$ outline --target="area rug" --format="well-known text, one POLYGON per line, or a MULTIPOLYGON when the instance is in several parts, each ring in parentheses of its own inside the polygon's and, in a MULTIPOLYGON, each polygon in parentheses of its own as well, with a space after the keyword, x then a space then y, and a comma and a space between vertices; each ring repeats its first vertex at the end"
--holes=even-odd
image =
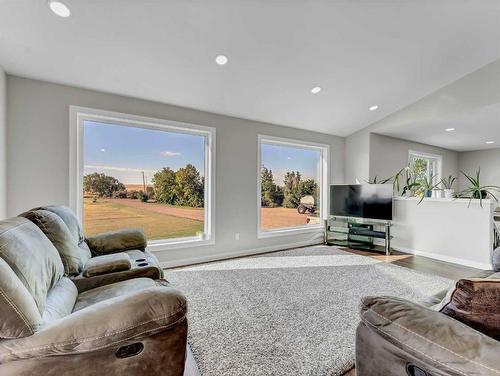
POLYGON ((378 261, 372 258, 348 253, 335 247, 316 246, 169 270, 166 275, 170 282, 184 292, 188 300, 189 342, 203 376, 258 376, 262 375, 291 376, 324 376, 341 375, 353 367, 355 352, 355 330, 359 320, 359 302, 361 297, 371 295, 389 295, 419 301, 449 287, 453 281, 378 261))

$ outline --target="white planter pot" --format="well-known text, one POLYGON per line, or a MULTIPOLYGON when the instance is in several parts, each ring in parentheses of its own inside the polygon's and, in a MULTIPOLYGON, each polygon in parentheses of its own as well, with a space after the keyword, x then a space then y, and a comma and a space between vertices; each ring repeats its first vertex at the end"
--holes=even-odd
POLYGON ((432 189, 432 193, 431 198, 442 198, 442 190, 438 189, 434 189, 433 191, 432 189))
POLYGON ((453 198, 454 189, 444 189, 444 197, 447 198, 453 198))

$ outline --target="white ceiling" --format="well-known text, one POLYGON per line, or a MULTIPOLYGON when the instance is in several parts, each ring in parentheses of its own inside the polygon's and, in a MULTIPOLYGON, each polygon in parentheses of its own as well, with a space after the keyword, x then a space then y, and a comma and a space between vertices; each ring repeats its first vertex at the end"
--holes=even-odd
POLYGON ((72 12, 71 18, 63 19, 51 13, 45 0, 0 0, 0 64, 11 74, 111 92, 251 119, 345 136, 374 122, 431 92, 475 70, 500 57, 500 1, 494 0, 332 1, 208 0, 139 0, 65 0, 72 12), (220 53, 228 55, 229 63, 223 67, 215 65, 214 56, 220 53), (311 95, 310 90, 316 84, 324 88, 318 95, 311 95), (374 104, 380 105, 379 111, 369 112, 368 107, 374 104))
POLYGON ((447 116, 407 123, 400 123, 399 126, 387 126, 375 132, 381 134, 412 141, 446 148, 451 150, 460 151, 485 150, 500 147, 500 103, 468 111, 454 114, 447 116), (455 130, 450 132, 445 131, 448 128, 455 128, 455 130), (493 141, 493 144, 486 144, 487 141, 493 141))

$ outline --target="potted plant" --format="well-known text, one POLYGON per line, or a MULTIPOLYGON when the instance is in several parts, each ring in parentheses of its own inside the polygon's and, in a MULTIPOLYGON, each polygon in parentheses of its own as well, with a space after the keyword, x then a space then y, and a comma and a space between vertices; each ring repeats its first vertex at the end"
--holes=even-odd
POLYGON ((482 208, 482 200, 487 198, 488 196, 493 198, 497 202, 499 201, 493 192, 500 192, 500 186, 491 185, 481 186, 480 181, 480 167, 477 172, 475 177, 467 175, 465 172, 461 171, 461 172, 471 184, 468 188, 460 192, 460 196, 462 197, 466 196, 470 198, 469 207, 472 199, 479 199, 482 208))
POLYGON ((415 192, 419 190, 420 186, 420 184, 412 174, 410 169, 408 168, 406 169, 405 170, 405 184, 403 187, 402 192, 402 196, 411 197, 413 196, 415 192))
POLYGON ((419 183, 419 187, 418 192, 422 195, 420 200, 418 204, 422 202, 425 197, 432 197, 432 193, 435 188, 439 185, 439 183, 435 184, 433 184, 434 176, 429 177, 431 178, 427 177, 423 178, 419 183))
POLYGON ((444 197, 449 199, 453 198, 454 188, 453 190, 453 185, 456 180, 456 178, 450 175, 446 178, 441 179, 441 183, 444 188, 444 197))

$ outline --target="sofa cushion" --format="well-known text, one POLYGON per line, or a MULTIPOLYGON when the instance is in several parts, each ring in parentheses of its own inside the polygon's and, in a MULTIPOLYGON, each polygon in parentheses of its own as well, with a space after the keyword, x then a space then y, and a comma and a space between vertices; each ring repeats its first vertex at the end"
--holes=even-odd
POLYGON ((442 303, 442 306, 439 311, 497 340, 500 340, 500 279, 494 278, 472 278, 468 279, 462 279, 457 282, 455 288, 451 290, 442 303))
POLYGON ((121 252, 107 255, 99 256, 94 257, 89 260, 85 266, 83 272, 83 277, 90 277, 108 273, 118 272, 128 270, 131 268, 131 261, 129 255, 125 253, 121 252))
POLYGON ((45 206, 32 209, 31 211, 40 210, 45 210, 53 213, 60 217, 67 227, 74 240, 79 248, 80 255, 80 259, 83 265, 90 259, 91 253, 87 245, 84 241, 85 236, 81 227, 78 219, 71 209, 65 206, 59 205, 52 205, 48 206, 45 206))
MULTIPOLYGON (((13 320, 22 320, 25 325, 25 329, 14 329, 15 333, 11 332, 7 335, 3 332, 2 336, 11 337, 29 335, 39 322, 43 312, 48 291, 54 287, 62 277, 64 272, 63 264, 57 251, 50 241, 37 226, 25 218, 17 217, 0 222, 0 257, 3 261, 3 270, 0 274, 0 280, 2 280, 2 290, 0 294, 6 303, 2 305, 2 309, 13 310, 18 317, 13 320), (33 312, 35 306, 38 313, 33 312)), ((12 319, 7 315, 2 315, 2 320, 12 319)), ((3 322, 2 327, 6 329, 10 327, 3 322)))
POLYGON ((65 273, 68 275, 78 275, 82 269, 83 264, 81 259, 80 250, 76 239, 60 216, 50 211, 42 209, 31 210, 20 215, 31 221, 41 229, 43 233, 47 236, 58 251, 63 262, 65 273))
POLYGON ((6 339, 23 337, 32 335, 41 320, 41 316, 35 301, 26 287, 16 275, 10 266, 0 257, 0 338, 6 339))
POLYGON ((75 284, 67 277, 63 277, 48 293, 44 311, 42 315, 42 325, 45 325, 51 322, 62 318, 70 314, 74 307, 78 294, 75 284))
POLYGON ((44 305, 47 293, 62 277, 64 273, 63 265, 59 254, 54 246, 38 227, 28 220, 20 217, 17 217, 0 222, 0 257, 6 261, 33 297, 41 314, 44 309, 44 305))

